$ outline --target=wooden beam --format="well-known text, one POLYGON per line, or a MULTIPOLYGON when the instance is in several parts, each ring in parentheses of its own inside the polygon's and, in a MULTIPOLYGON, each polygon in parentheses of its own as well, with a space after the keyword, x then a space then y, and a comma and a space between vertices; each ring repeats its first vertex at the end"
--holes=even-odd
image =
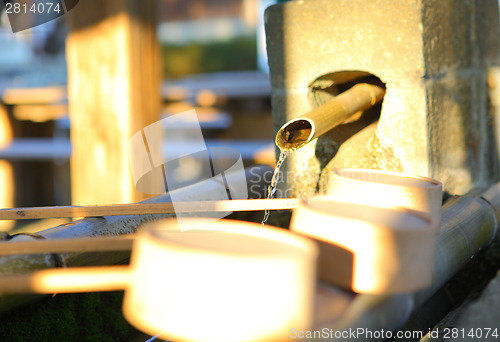
POLYGON ((71 162, 72 174, 72 199, 74 204, 93 204, 134 202, 143 198, 142 194, 135 190, 130 171, 127 146, 129 139, 135 132, 160 119, 160 91, 161 71, 159 54, 160 50, 156 35, 156 25, 157 1, 112 0, 96 0, 92 1, 82 1, 68 15, 70 31, 67 40, 68 81, 69 109, 71 121, 71 136, 73 151, 71 162))

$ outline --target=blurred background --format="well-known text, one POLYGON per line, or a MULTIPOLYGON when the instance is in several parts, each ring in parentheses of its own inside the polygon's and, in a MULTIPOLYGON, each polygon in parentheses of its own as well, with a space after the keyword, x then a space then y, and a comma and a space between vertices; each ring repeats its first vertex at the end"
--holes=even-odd
MULTIPOLYGON (((154 2, 156 19, 156 37, 160 47, 161 83, 161 117, 196 108, 200 123, 207 146, 230 146, 240 151, 246 166, 257 163, 275 166, 274 137, 270 104, 270 94, 263 25, 263 11, 275 1, 263 0, 159 0, 154 2)), ((76 138, 72 137, 72 128, 83 126, 71 121, 68 91, 67 37, 71 32, 68 14, 39 26, 13 34, 4 4, 0 1, 0 208, 54 205, 89 204, 98 204, 100 194, 75 201, 75 184, 72 180, 71 160, 76 138)), ((25 229, 35 231, 57 225, 65 220, 46 220, 42 222, 30 222, 31 226, 26 228, 26 222, 0 221, 0 230, 14 230, 25 229)), ((102 199, 106 202, 133 202, 123 197, 102 199)), ((81 1, 73 11, 83 11, 86 1, 81 1)), ((129 8, 128 15, 134 17, 134 10, 129 8)), ((132 46, 132 51, 142 48, 132 46)))

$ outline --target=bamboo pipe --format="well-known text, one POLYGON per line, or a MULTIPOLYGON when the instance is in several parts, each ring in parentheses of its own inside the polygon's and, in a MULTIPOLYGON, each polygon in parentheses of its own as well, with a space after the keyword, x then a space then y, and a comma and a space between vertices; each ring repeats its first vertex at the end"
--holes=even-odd
POLYGON ((76 217, 95 217, 108 216, 131 215, 158 214, 193 213, 212 212, 245 211, 294 209, 297 201, 294 197, 287 199, 256 199, 234 200, 184 202, 166 203, 140 203, 126 204, 104 205, 80 206, 63 206, 18 208, 0 209, 0 220, 36 219, 49 218, 76 217))
POLYGON ((325 133, 343 122, 356 113, 367 109, 371 107, 382 100, 386 90, 379 86, 365 83, 360 83, 340 94, 331 100, 307 113, 302 116, 291 120, 286 123, 278 130, 275 141, 276 145, 282 150, 289 151, 293 151, 301 147, 325 133))

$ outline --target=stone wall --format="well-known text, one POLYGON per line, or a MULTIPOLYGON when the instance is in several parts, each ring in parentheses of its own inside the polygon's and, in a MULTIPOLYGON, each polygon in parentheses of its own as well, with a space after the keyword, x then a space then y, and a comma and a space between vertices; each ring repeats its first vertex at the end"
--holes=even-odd
POLYGON ((487 73, 490 66, 498 65, 500 48, 499 40, 498 5, 497 0, 426 0, 404 1, 380 0, 373 1, 355 0, 308 0, 282 3, 268 8, 265 17, 269 62, 271 74, 273 115, 276 132, 285 122, 314 108, 318 103, 312 95, 318 82, 326 83, 325 88, 335 88, 338 72, 361 71, 378 77, 386 86, 386 94, 379 112, 357 122, 342 125, 315 141, 293 153, 285 164, 285 182, 279 185, 286 196, 309 194, 321 189, 331 169, 345 166, 392 170, 432 177, 442 181, 447 192, 453 194, 463 194, 474 188, 486 186, 497 179, 497 155, 488 98, 487 73))

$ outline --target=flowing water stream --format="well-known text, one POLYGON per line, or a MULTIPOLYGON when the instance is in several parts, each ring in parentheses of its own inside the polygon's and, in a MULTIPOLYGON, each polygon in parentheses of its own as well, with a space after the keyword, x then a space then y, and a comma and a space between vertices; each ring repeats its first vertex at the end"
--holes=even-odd
MULTIPOLYGON (((271 181, 270 185, 268 186, 268 190, 267 199, 271 199, 275 193, 276 191, 279 177, 280 169, 287 156, 290 154, 290 151, 282 150, 280 150, 280 155, 275 168, 271 181)), ((266 224, 269 218, 270 212, 270 210, 266 210, 263 219, 261 223, 263 228, 265 228, 265 224, 266 224)))

